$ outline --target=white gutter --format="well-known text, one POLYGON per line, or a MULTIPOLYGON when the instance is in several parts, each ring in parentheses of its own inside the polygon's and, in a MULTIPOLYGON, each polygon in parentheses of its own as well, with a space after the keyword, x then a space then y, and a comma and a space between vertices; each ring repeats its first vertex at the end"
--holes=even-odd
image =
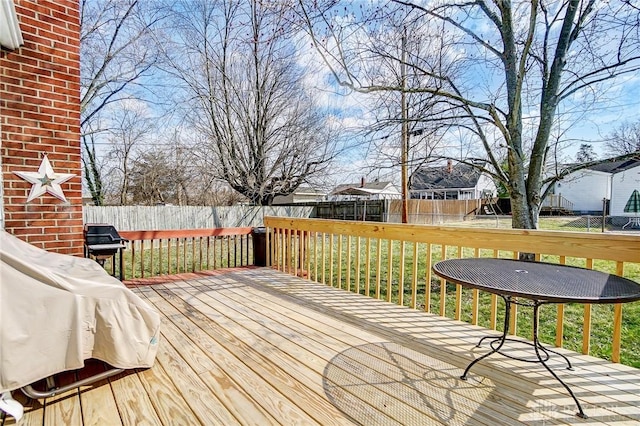
POLYGON ((13 50, 21 46, 24 42, 19 26, 19 24, 13 0, 0 0, 0 46, 13 50))

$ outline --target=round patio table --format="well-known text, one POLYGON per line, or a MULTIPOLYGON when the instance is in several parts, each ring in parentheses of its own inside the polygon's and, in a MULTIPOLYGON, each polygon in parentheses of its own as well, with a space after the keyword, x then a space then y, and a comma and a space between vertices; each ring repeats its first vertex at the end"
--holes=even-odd
POLYGON ((435 274, 447 280, 464 286, 481 290, 501 296, 505 302, 505 314, 503 332, 500 337, 488 336, 481 338, 477 345, 478 348, 485 339, 491 339, 491 351, 472 361, 465 370, 460 379, 466 380, 468 372, 478 362, 495 353, 521 361, 540 363, 560 382, 573 398, 578 408, 578 417, 587 418, 577 398, 570 388, 546 363, 552 353, 559 355, 567 362, 567 369, 572 369, 569 359, 558 352, 542 346, 538 338, 538 312, 540 306, 553 303, 584 303, 595 304, 632 302, 640 299, 640 284, 619 276, 576 267, 539 262, 528 262, 508 259, 476 258, 443 260, 437 263, 432 268, 435 274), (507 338, 512 304, 533 307, 533 343, 507 338), (506 341, 515 341, 527 344, 534 348, 536 359, 524 359, 500 352, 506 341))

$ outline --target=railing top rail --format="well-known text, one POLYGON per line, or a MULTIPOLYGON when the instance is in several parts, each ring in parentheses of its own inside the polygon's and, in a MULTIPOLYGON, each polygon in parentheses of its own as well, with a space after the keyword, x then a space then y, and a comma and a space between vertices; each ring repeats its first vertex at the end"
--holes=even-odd
POLYGON ((458 245, 465 247, 546 254, 627 262, 640 262, 640 240, 637 236, 616 234, 595 234, 566 231, 531 230, 511 229, 477 229, 424 225, 345 221, 336 220, 265 217, 264 222, 267 227, 336 234, 414 242, 426 242, 435 244, 458 245))
POLYGON ((148 230, 126 231, 120 231, 119 234, 123 237, 130 240, 149 240, 156 239, 200 237, 219 236, 246 235, 251 233, 253 228, 251 227, 238 227, 234 228, 217 228, 195 229, 167 230, 148 230))

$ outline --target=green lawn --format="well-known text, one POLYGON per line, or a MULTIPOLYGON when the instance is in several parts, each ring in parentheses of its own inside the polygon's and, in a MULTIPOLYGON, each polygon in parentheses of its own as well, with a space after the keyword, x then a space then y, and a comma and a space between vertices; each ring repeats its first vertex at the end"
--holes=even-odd
MULTIPOLYGON (((539 219, 538 228, 542 230, 554 230, 580 232, 602 233, 601 222, 601 218, 597 217, 592 217, 588 218, 579 216, 562 216, 558 217, 550 216, 541 216, 539 219)), ((444 226, 456 226, 474 228, 489 228, 512 229, 512 218, 508 216, 501 216, 495 217, 485 216, 483 217, 477 217, 472 220, 457 222, 447 222, 444 226)))

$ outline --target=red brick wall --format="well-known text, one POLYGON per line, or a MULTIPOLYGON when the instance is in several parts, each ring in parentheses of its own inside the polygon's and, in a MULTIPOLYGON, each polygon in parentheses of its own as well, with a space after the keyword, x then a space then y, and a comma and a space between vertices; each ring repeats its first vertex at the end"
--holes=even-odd
POLYGON ((7 231, 35 245, 49 250, 68 254, 81 255, 83 251, 81 181, 80 116, 79 13, 79 0, 14 0, 24 42, 23 46, 13 51, 3 49, 0 53, 0 131, 4 198, 4 224, 7 231), (62 201, 48 193, 26 203, 32 185, 14 174, 15 171, 37 172, 45 153, 55 173, 71 173, 77 175, 61 185, 67 202, 62 201))

